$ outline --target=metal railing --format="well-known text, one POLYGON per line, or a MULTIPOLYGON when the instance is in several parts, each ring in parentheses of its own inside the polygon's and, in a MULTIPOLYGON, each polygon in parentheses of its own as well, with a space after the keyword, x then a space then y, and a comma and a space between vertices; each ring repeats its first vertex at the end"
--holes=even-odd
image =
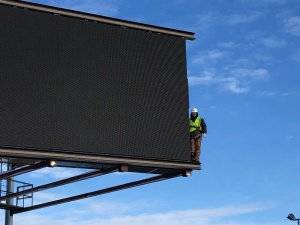
MULTIPOLYGON (((28 189, 32 189, 33 188, 33 184, 28 183, 17 180, 12 179, 8 178, 6 179, 0 179, 0 197, 6 196, 7 195, 21 192, 28 189), (7 179, 9 179, 13 184, 14 190, 12 191, 6 191, 8 190, 7 186, 7 179)), ((14 206, 25 207, 32 206, 33 204, 33 192, 30 193, 22 194, 21 194, 17 196, 13 202, 14 204, 13 203, 14 206)), ((0 158, 0 172, 1 174, 7 171, 9 161, 5 159, 0 158)), ((2 200, 0 203, 5 204, 6 204, 6 200, 2 200)))

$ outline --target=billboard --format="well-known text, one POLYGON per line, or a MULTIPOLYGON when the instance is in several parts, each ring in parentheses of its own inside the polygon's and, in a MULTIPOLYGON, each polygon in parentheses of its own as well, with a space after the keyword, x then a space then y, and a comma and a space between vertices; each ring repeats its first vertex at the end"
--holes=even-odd
MULTIPOLYGON (((90 20, 33 9, 28 6, 42 6, 40 4, 24 3, 25 7, 13 7, 0 1, 0 148, 21 149, 26 156, 26 150, 34 151, 72 153, 87 155, 187 163, 191 163, 188 123, 188 86, 186 70, 186 51, 185 44, 186 38, 161 32, 152 32, 150 24, 148 29, 136 29, 129 26, 123 26, 90 20)), ((58 8, 43 6, 44 8, 53 10, 58 8)), ((77 12, 60 10, 64 12, 77 12)))

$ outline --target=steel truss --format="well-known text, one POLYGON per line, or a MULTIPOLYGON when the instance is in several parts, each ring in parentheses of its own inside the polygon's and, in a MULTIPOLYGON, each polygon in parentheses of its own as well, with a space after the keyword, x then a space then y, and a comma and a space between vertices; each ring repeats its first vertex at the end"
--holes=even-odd
MULTIPOLYGON (((108 165, 101 168, 78 175, 56 181, 27 189, 20 191, 9 193, 3 196, 0 196, 0 209, 9 210, 11 215, 48 207, 66 203, 109 193, 127 189, 144 185, 168 179, 174 178, 180 176, 189 176, 192 172, 189 170, 177 170, 171 173, 166 173, 139 180, 126 183, 90 192, 60 199, 51 201, 44 203, 23 207, 16 205, 12 205, 3 203, 3 201, 9 202, 8 200, 22 196, 33 195, 33 193, 42 191, 72 183, 84 180, 109 174, 115 172, 127 172, 129 168, 125 165, 108 165)), ((46 167, 55 166, 55 162, 51 161, 40 161, 30 165, 22 166, 6 172, 0 173, 0 179, 7 179, 10 177, 15 176, 36 170, 46 167)))

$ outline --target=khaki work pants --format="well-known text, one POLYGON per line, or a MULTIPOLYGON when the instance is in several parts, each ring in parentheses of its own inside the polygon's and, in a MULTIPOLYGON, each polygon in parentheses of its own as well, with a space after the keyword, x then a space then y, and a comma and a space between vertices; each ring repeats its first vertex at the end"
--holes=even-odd
POLYGON ((200 160, 201 148, 202 134, 198 134, 200 135, 197 135, 193 137, 192 136, 190 137, 191 149, 192 157, 192 161, 197 162, 201 161, 200 160))

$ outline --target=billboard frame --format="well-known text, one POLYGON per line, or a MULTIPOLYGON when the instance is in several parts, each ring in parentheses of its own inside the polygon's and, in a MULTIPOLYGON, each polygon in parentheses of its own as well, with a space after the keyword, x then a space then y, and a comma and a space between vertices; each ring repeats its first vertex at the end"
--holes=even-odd
POLYGON ((67 9, 51 6, 35 3, 19 1, 20 0, 0 0, 0 4, 8 5, 10 6, 24 8, 37 11, 51 13, 57 15, 77 18, 85 20, 89 20, 102 23, 124 27, 154 32, 158 33, 171 35, 178 36, 184 38, 188 40, 194 40, 195 33, 176 29, 161 27, 161 26, 152 25, 136 22, 129 21, 110 17, 104 16, 73 10, 67 9))
POLYGON ((175 162, 156 160, 152 160, 132 158, 118 157, 111 156, 85 155, 77 153, 68 153, 54 152, 24 149, 0 148, 0 157, 9 158, 17 158, 21 159, 23 158, 31 160, 53 160, 59 163, 58 165, 69 167, 90 168, 96 168, 103 165, 125 165, 129 166, 129 170, 132 172, 150 172, 156 169, 157 171, 162 170, 200 170, 200 163, 189 163, 175 162))
MULTIPOLYGON (((183 169, 196 170, 200 169, 200 165, 189 161, 182 163, 184 162, 169 161, 161 159, 161 160, 124 157, 118 156, 102 156, 90 154, 84 155, 81 153, 63 153, 59 151, 51 151, 35 149, 24 149, 16 147, 11 148, 9 147, 0 147, 0 157, 20 158, 24 158, 36 160, 58 160, 64 162, 63 167, 68 163, 72 167, 94 168, 95 164, 109 164, 114 165, 123 164, 131 166, 130 170, 137 173, 139 169, 143 168, 147 172, 154 170, 158 168, 179 170, 183 169)), ((179 37, 189 40, 194 40, 195 38, 193 32, 186 31, 152 25, 119 19, 88 13, 46 5, 16 0, 0 0, 0 5, 3 5, 41 12, 49 13, 54 15, 70 17, 85 20, 127 28, 140 30, 179 37)))

